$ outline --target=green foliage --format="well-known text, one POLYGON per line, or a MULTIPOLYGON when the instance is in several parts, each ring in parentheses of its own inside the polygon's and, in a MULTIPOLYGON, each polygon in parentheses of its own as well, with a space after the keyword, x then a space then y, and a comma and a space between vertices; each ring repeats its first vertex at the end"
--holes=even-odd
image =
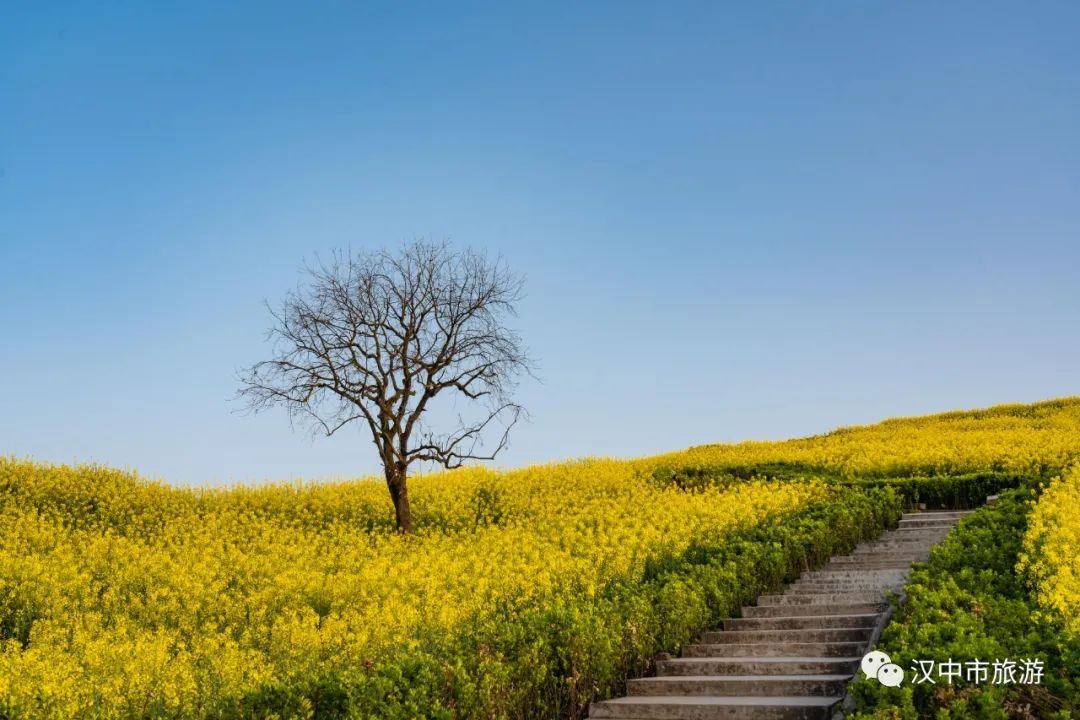
POLYGON ((660 465, 651 471, 652 479, 663 487, 672 486, 687 490, 698 490, 707 487, 725 487, 743 481, 762 478, 774 480, 799 480, 809 478, 820 478, 830 480, 840 480, 843 476, 838 472, 821 466, 786 462, 761 462, 749 464, 735 464, 705 465, 676 462, 669 462, 660 465))
POLYGON ((981 472, 960 475, 921 476, 896 478, 844 480, 842 484, 860 485, 876 487, 893 487, 902 497, 907 507, 914 507, 922 502, 929 509, 967 509, 979 507, 985 503, 987 497, 1018 486, 1028 481, 1028 476, 1005 472, 981 472))
POLYGON ((766 462, 747 466, 713 466, 666 464, 652 470, 652 480, 663 487, 672 486, 687 490, 698 490, 708 487, 725 488, 743 481, 765 478, 778 481, 817 478, 845 486, 880 487, 893 487, 901 497, 906 507, 914 507, 923 502, 929 509, 967 509, 981 506, 989 496, 1020 485, 1032 476, 1014 472, 988 471, 964 474, 890 477, 864 477, 848 478, 835 471, 822 466, 780 462, 766 462))

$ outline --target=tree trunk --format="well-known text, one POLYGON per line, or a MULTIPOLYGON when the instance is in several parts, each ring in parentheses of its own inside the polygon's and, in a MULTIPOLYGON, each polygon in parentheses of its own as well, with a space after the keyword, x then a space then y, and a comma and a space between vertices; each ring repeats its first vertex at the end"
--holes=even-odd
POLYGON ((412 531, 412 519, 408 496, 405 469, 394 467, 386 470, 386 479, 394 506, 398 530, 405 535, 412 531))

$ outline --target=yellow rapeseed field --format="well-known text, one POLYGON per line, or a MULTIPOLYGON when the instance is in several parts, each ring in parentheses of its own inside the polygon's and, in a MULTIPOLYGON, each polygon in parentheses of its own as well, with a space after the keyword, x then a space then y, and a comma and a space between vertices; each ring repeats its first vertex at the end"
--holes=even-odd
POLYGON ((1061 476, 1053 480, 1037 502, 1030 516, 1019 568, 1027 570, 1035 582, 1035 594, 1040 604, 1062 621, 1070 634, 1080 635, 1080 466, 1075 466, 1061 476))
POLYGON ((787 464, 849 476, 890 476, 954 474, 985 471, 1038 473, 1062 468, 1080 454, 1080 398, 1072 397, 1026 405, 1001 405, 982 410, 950 412, 926 417, 892 419, 873 425, 848 427, 827 434, 779 442, 747 442, 723 445, 708 445, 647 459, 648 463, 692 468, 717 469, 787 464))
POLYGON ((404 539, 380 522, 388 505, 385 488, 371 481, 211 491, 174 490, 108 469, 53 467, 9 460, 0 463, 0 619, 6 641, 0 654, 0 701, 34 718, 139 717, 150 711, 168 716, 198 715, 275 677, 317 674, 322 666, 360 666, 391 645, 420 642, 423 635, 476 623, 489 609, 511 610, 594 593, 610 581, 641 573, 647 561, 682 552, 692 541, 795 508, 824 493, 820 483, 772 485, 757 481, 731 490, 692 494, 657 487, 622 463, 599 460, 534 467, 507 473, 470 469, 412 480, 420 531, 404 539))
MULTIPOLYGON (((794 513, 839 496, 824 480, 753 481, 689 491, 655 482, 656 469, 671 466, 713 469, 788 466, 825 474, 874 477, 998 470, 1033 473, 1063 468, 1080 454, 1080 398, 892 421, 799 440, 708 446, 636 461, 588 460, 501 471, 474 468, 413 478, 409 484, 418 532, 408 538, 395 534, 386 486, 373 480, 218 489, 177 489, 107 468, 53 466, 0 458, 0 718, 193 718, 241 715, 237 699, 325 675, 328 668, 368 668, 389 653, 416 652, 502 617, 495 633, 504 638, 518 632, 511 620, 544 607, 574 613, 618 583, 632 583, 700 548, 714 546, 736 528, 779 527, 794 513)), ((1038 511, 1032 537, 1048 605, 1076 614, 1078 569, 1066 556, 1078 539, 1078 475, 1074 472, 1051 488, 1038 511)), ((408 671, 444 673, 453 686, 454 668, 445 663, 408 671)), ((305 699, 280 717, 312 716, 305 699)), ((450 708, 431 717, 471 717, 467 709, 450 708)), ((431 709, 404 710, 394 717, 419 716, 431 709)), ((752 552, 772 553, 772 540, 752 552)), ((624 595, 619 608, 631 607, 635 599, 624 595)))

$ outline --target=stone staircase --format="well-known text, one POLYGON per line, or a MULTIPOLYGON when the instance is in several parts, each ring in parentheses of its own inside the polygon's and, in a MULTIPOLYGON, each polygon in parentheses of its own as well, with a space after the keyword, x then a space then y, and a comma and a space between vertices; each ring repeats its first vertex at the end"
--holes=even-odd
POLYGON ((682 657, 657 661, 657 676, 630 680, 626 697, 591 704, 588 718, 615 720, 710 720, 721 718, 764 720, 827 720, 839 711, 848 684, 857 672, 863 655, 875 644, 891 613, 887 594, 901 592, 913 562, 927 560, 931 546, 941 541, 961 518, 973 511, 905 513, 895 530, 887 531, 876 540, 859 545, 850 555, 834 557, 821 570, 806 572, 781 595, 762 595, 755 606, 742 608, 742 617, 723 620, 723 630, 703 633, 698 643, 682 647, 682 657))

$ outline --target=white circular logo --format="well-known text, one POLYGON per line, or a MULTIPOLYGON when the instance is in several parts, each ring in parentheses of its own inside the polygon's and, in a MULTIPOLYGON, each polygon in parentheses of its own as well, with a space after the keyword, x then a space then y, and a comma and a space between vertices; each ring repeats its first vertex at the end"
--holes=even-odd
POLYGON ((868 653, 862 658, 861 665, 862 672, 868 677, 875 678, 880 668, 884 665, 891 663, 891 658, 886 653, 876 650, 868 653))
POLYGON ((891 687, 898 687, 902 682, 904 678, 904 671, 899 665, 892 663, 887 663, 880 667, 877 674, 877 678, 881 684, 891 687))

